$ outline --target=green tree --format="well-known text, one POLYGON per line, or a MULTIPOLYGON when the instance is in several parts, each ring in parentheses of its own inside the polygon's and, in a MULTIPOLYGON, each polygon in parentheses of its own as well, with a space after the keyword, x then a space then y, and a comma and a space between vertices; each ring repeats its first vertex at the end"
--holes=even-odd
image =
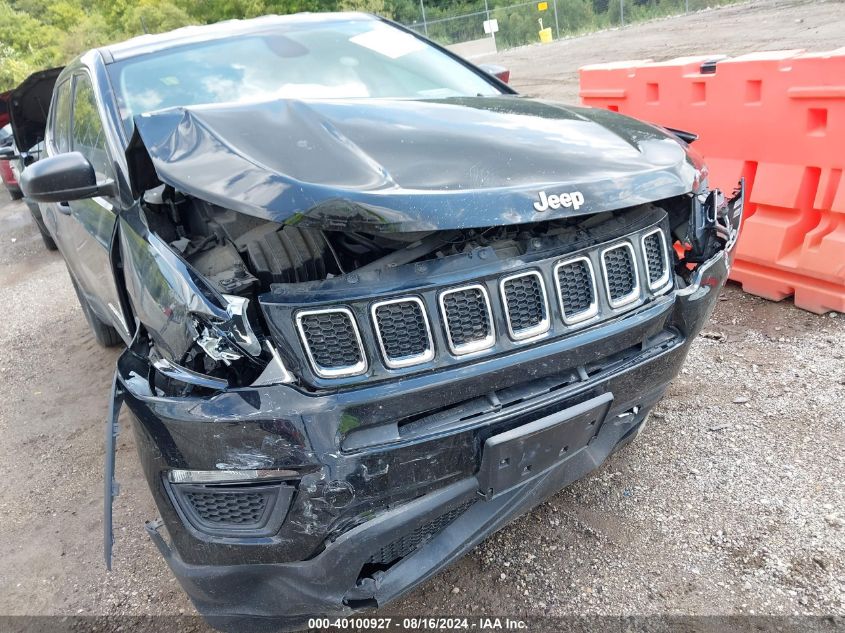
POLYGON ((591 0, 557 0, 557 5, 559 16, 559 21, 561 32, 573 33, 596 27, 596 21, 593 9, 593 4, 591 0))
POLYGON ((342 11, 358 11, 370 13, 386 17, 392 17, 392 8, 388 5, 387 0, 340 0, 338 9, 342 11))
POLYGON ((124 13, 122 21, 122 31, 126 34, 136 35, 144 33, 161 33, 184 26, 198 23, 186 11, 169 0, 140 0, 124 13))

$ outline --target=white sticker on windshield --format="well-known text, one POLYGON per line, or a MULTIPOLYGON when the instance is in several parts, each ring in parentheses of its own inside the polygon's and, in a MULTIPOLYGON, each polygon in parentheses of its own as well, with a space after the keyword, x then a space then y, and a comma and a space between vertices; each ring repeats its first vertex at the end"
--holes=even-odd
POLYGON ((392 59, 396 59, 408 54, 421 50, 425 47, 424 43, 415 37, 392 27, 382 24, 378 24, 371 30, 351 37, 349 41, 357 45, 367 48, 392 59))

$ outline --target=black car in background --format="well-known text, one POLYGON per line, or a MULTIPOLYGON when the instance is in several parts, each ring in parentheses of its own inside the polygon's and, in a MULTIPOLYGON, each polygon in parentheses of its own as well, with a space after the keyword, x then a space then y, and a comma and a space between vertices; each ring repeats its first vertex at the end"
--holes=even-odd
MULTIPOLYGON (((25 152, 19 152, 14 142, 11 130, 11 124, 0 129, 0 176, 12 200, 18 200, 24 197, 19 186, 20 174, 26 166, 37 159, 43 151, 43 142, 25 152)), ((38 204, 29 199, 23 199, 26 205, 47 249, 52 250, 58 250, 49 232, 44 224, 38 204)))
MULTIPOLYGON (((45 247, 49 250, 53 251, 57 250, 57 246, 52 236, 44 223, 39 204, 24 196, 23 202, 26 205, 43 241, 45 247)), ((17 172, 21 173, 26 167, 39 159, 44 154, 44 144, 41 142, 35 146, 26 151, 21 153, 16 160, 17 172)))
MULTIPOLYGON (((14 129, 10 123, 0 131, 0 175, 6 181, 5 169, 14 183, 14 191, 10 189, 12 200, 24 197, 19 185, 20 175, 26 167, 39 159, 45 150, 43 141, 46 119, 52 95, 53 85, 62 68, 53 68, 33 74, 14 90, 0 94, 0 121, 9 120, 17 116, 18 124, 18 137, 14 137, 14 129), (4 140, 4 131, 9 135, 4 140), (21 152, 20 148, 28 148, 21 152)), ((43 221, 39 205, 31 199, 23 198, 26 205, 47 249, 56 251, 57 247, 43 221)))
POLYGON ((590 471, 637 434, 680 367, 727 277, 742 210, 742 187, 730 200, 708 188, 706 167, 676 134, 617 114, 521 98, 504 83, 410 31, 367 14, 327 14, 261 18, 185 29, 92 50, 68 65, 56 79, 46 125, 16 115, 16 136, 45 137, 46 156, 24 170, 24 193, 42 204, 45 223, 60 249, 98 342, 126 345, 113 384, 106 471, 106 558, 111 559, 111 505, 117 413, 124 403, 131 412, 141 465, 162 517, 146 528, 198 610, 220 627, 267 617, 286 627, 304 626, 311 615, 344 614, 384 605, 451 563, 492 532, 590 471))

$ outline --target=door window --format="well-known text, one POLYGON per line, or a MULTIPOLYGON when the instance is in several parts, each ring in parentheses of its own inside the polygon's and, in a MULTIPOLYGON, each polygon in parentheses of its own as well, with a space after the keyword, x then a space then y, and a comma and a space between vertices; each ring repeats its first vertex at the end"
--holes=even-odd
POLYGON ((53 146, 58 153, 63 153, 69 151, 69 136, 71 117, 71 79, 63 81, 57 88, 56 93, 55 110, 53 114, 53 146))
POLYGON ((72 135, 72 150, 82 153, 89 161, 94 168, 98 181, 112 177, 112 169, 107 149, 104 129, 98 111, 93 89, 88 76, 80 75, 76 77, 72 135))

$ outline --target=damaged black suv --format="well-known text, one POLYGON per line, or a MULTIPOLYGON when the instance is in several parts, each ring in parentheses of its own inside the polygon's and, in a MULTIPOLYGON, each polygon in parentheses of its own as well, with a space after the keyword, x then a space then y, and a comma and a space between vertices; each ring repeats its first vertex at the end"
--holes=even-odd
POLYGON ((117 413, 124 403, 131 412, 141 464, 162 517, 146 529, 200 612, 221 627, 244 618, 276 618, 282 626, 301 627, 309 615, 344 614, 385 604, 436 573, 497 529, 593 469, 635 436, 679 369, 726 279, 742 213, 742 185, 730 199, 708 188, 706 168, 687 143, 693 138, 607 112, 520 98, 504 83, 425 39, 389 22, 362 13, 270 17, 186 29, 92 50, 65 67, 38 107, 13 110, 14 134, 45 138, 47 156, 23 172, 23 190, 41 207, 99 342, 126 344, 116 370, 107 438, 106 557, 112 556, 111 509, 117 413))

